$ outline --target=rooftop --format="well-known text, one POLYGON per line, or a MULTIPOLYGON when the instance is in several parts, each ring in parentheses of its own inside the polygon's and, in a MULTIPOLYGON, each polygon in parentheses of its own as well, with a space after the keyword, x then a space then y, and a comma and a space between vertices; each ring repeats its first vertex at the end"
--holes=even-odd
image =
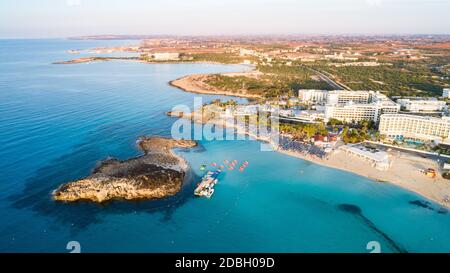
POLYGON ((389 159, 388 155, 386 152, 378 150, 378 149, 369 148, 361 144, 358 144, 354 145, 346 145, 341 147, 341 149, 345 150, 350 151, 353 153, 360 155, 377 162, 384 163, 388 163, 389 159))

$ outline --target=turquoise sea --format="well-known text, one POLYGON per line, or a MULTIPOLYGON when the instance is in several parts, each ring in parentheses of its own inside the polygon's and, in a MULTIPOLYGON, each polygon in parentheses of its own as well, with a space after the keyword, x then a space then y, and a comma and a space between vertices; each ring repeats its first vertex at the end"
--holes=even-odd
MULTIPOLYGON (((86 49, 103 46, 132 44, 136 41, 78 41, 62 40, 0 40, 0 252, 68 252, 66 246, 69 241, 79 241, 82 252, 370 252, 365 248, 369 241, 379 241, 382 252, 450 252, 450 213, 420 196, 386 183, 381 184, 353 174, 323 167, 277 153, 260 151, 260 144, 255 141, 202 141, 200 148, 189 151, 178 151, 191 164, 194 174, 178 195, 165 200, 130 202, 115 201, 100 205, 81 202, 69 204, 52 202, 50 192, 62 183, 88 175, 98 161, 110 156, 125 159, 141 154, 134 143, 140 135, 169 135, 173 120, 163 114, 177 104, 193 105, 194 95, 170 87, 166 82, 188 74, 233 71, 242 71, 247 67, 204 64, 147 64, 117 61, 70 65, 53 65, 52 62, 80 57, 66 52, 71 49, 86 49), (201 173, 199 169, 201 165, 225 160, 248 160, 251 165, 242 173, 235 171, 225 173, 216 187, 216 192, 211 199, 193 198, 192 189, 201 173)), ((216 96, 202 96, 205 101, 226 97, 216 96)))

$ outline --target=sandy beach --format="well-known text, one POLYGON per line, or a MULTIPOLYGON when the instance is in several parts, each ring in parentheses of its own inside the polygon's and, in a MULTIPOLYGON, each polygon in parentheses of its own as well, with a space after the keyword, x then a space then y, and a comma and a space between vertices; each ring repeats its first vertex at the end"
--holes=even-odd
POLYGON ((340 150, 336 150, 325 159, 321 159, 309 155, 305 156, 295 152, 279 150, 279 152, 324 166, 351 172, 368 178, 377 181, 391 183, 414 192, 438 203, 443 206, 450 208, 450 203, 442 201, 446 195, 450 196, 450 181, 443 178, 439 175, 435 178, 428 177, 419 171, 430 167, 440 171, 440 165, 433 160, 420 157, 401 152, 389 152, 392 165, 388 171, 381 171, 371 166, 371 164, 356 157, 347 154, 340 150))
MULTIPOLYGON (((191 75, 180 78, 168 83, 173 86, 188 92, 195 93, 203 94, 222 95, 233 96, 238 97, 258 99, 263 97, 258 95, 250 94, 244 91, 240 92, 235 92, 223 90, 218 89, 209 85, 205 83, 205 81, 209 75, 207 74, 197 74, 195 75, 191 75)), ((253 74, 255 72, 248 72, 253 74)))

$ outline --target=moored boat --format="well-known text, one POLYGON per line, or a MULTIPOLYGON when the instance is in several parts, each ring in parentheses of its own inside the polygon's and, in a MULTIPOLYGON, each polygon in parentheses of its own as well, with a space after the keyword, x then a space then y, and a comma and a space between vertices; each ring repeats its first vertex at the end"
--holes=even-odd
POLYGON ((218 170, 214 172, 210 171, 204 176, 203 177, 200 183, 199 183, 193 193, 197 196, 201 196, 209 198, 213 195, 214 191, 214 187, 218 182, 218 176, 220 175, 221 171, 222 170, 218 170))

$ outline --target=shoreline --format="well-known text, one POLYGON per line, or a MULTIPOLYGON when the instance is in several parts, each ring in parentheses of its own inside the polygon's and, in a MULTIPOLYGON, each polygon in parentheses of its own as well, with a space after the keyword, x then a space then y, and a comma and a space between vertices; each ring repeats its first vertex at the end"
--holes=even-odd
POLYGON ((376 183, 388 183, 419 195, 445 208, 450 209, 450 203, 442 201, 445 195, 450 196, 450 181, 439 176, 435 178, 430 178, 426 176, 418 171, 418 165, 425 166, 429 166, 433 163, 433 167, 438 167, 436 162, 429 159, 425 159, 403 153, 395 157, 391 157, 392 165, 388 171, 380 171, 371 166, 371 164, 356 157, 350 155, 346 155, 343 151, 337 150, 324 159, 320 159, 310 156, 306 156, 296 152, 279 149, 273 149, 277 152, 309 162, 318 165, 325 167, 344 171, 364 177, 374 181, 376 183))
MULTIPOLYGON (((276 144, 268 138, 261 137, 245 130, 237 125, 224 121, 214 120, 210 120, 209 123, 235 130, 235 134, 243 134, 254 140, 270 144, 273 148, 273 151, 289 156, 309 162, 316 165, 348 172, 371 180, 375 183, 387 183, 399 187, 404 190, 417 194, 422 197, 434 202, 438 205, 450 210, 450 202, 443 202, 444 196, 450 196, 450 181, 443 178, 439 175, 435 178, 429 178, 418 170, 432 167, 440 171, 440 164, 430 159, 421 157, 402 152, 389 152, 389 156, 392 163, 388 171, 381 171, 373 167, 370 163, 352 155, 348 155, 343 151, 338 149, 329 154, 326 158, 322 159, 310 155, 306 155, 293 151, 280 149, 276 144)), ((202 122, 193 120, 192 114, 181 116, 177 113, 171 113, 169 116, 189 119, 193 122, 202 123, 202 122)))
POLYGON ((179 148, 193 148, 197 146, 197 142, 193 141, 178 140, 155 136, 150 137, 141 137, 136 143, 139 148, 144 152, 144 155, 137 156, 126 160, 120 160, 113 158, 104 160, 92 171, 90 175, 81 179, 69 182, 61 185, 52 192, 52 196, 53 200, 66 202, 85 201, 89 201, 97 203, 102 203, 111 200, 144 200, 161 199, 176 195, 182 188, 186 178, 186 175, 190 170, 188 163, 182 156, 175 153, 172 149, 179 148))
MULTIPOLYGON (((424 170, 432 167, 442 173, 441 168, 437 162, 404 152, 389 152, 389 156, 392 163, 388 171, 380 171, 375 168, 369 163, 359 158, 350 155, 346 155, 344 151, 339 150, 335 150, 324 159, 316 158, 304 155, 296 152, 279 149, 276 144, 267 139, 256 136, 251 133, 243 131, 234 124, 218 121, 208 121, 222 126, 234 129, 238 133, 243 133, 256 140, 268 143, 273 147, 275 152, 277 152, 322 166, 352 173, 369 179, 379 183, 388 183, 417 194, 436 203, 441 206, 450 209, 450 202, 444 202, 445 196, 450 197, 450 180, 443 179, 440 174, 435 178, 429 178, 418 170, 424 170)), ((170 84, 184 91, 205 94, 217 94, 233 96, 238 96, 238 94, 227 92, 205 90, 198 86, 192 87, 195 77, 204 75, 190 75, 170 82, 170 84)), ((192 119, 192 115, 187 115, 183 117, 192 119)), ((174 114, 175 117, 182 117, 178 115, 174 114)), ((241 97, 247 97, 241 94, 241 97)))
MULTIPOLYGON (((263 97, 259 95, 248 94, 238 93, 218 89, 214 87, 208 85, 203 82, 203 79, 212 74, 192 74, 194 75, 189 75, 170 81, 169 84, 171 86, 182 90, 182 91, 199 94, 212 95, 221 95, 237 97, 245 98, 250 99, 262 99, 263 97)), ((251 72, 242 72, 245 73, 252 73, 251 72)), ((225 72, 221 74, 226 74, 225 72)))
POLYGON ((239 65, 252 67, 254 71, 255 66, 247 64, 241 63, 224 63, 213 61, 180 61, 182 60, 174 61, 154 61, 142 60, 137 57, 83 57, 64 61, 56 61, 51 64, 62 65, 78 64, 85 63, 101 62, 112 61, 124 61, 141 63, 148 64, 199 64, 232 65, 239 65))

